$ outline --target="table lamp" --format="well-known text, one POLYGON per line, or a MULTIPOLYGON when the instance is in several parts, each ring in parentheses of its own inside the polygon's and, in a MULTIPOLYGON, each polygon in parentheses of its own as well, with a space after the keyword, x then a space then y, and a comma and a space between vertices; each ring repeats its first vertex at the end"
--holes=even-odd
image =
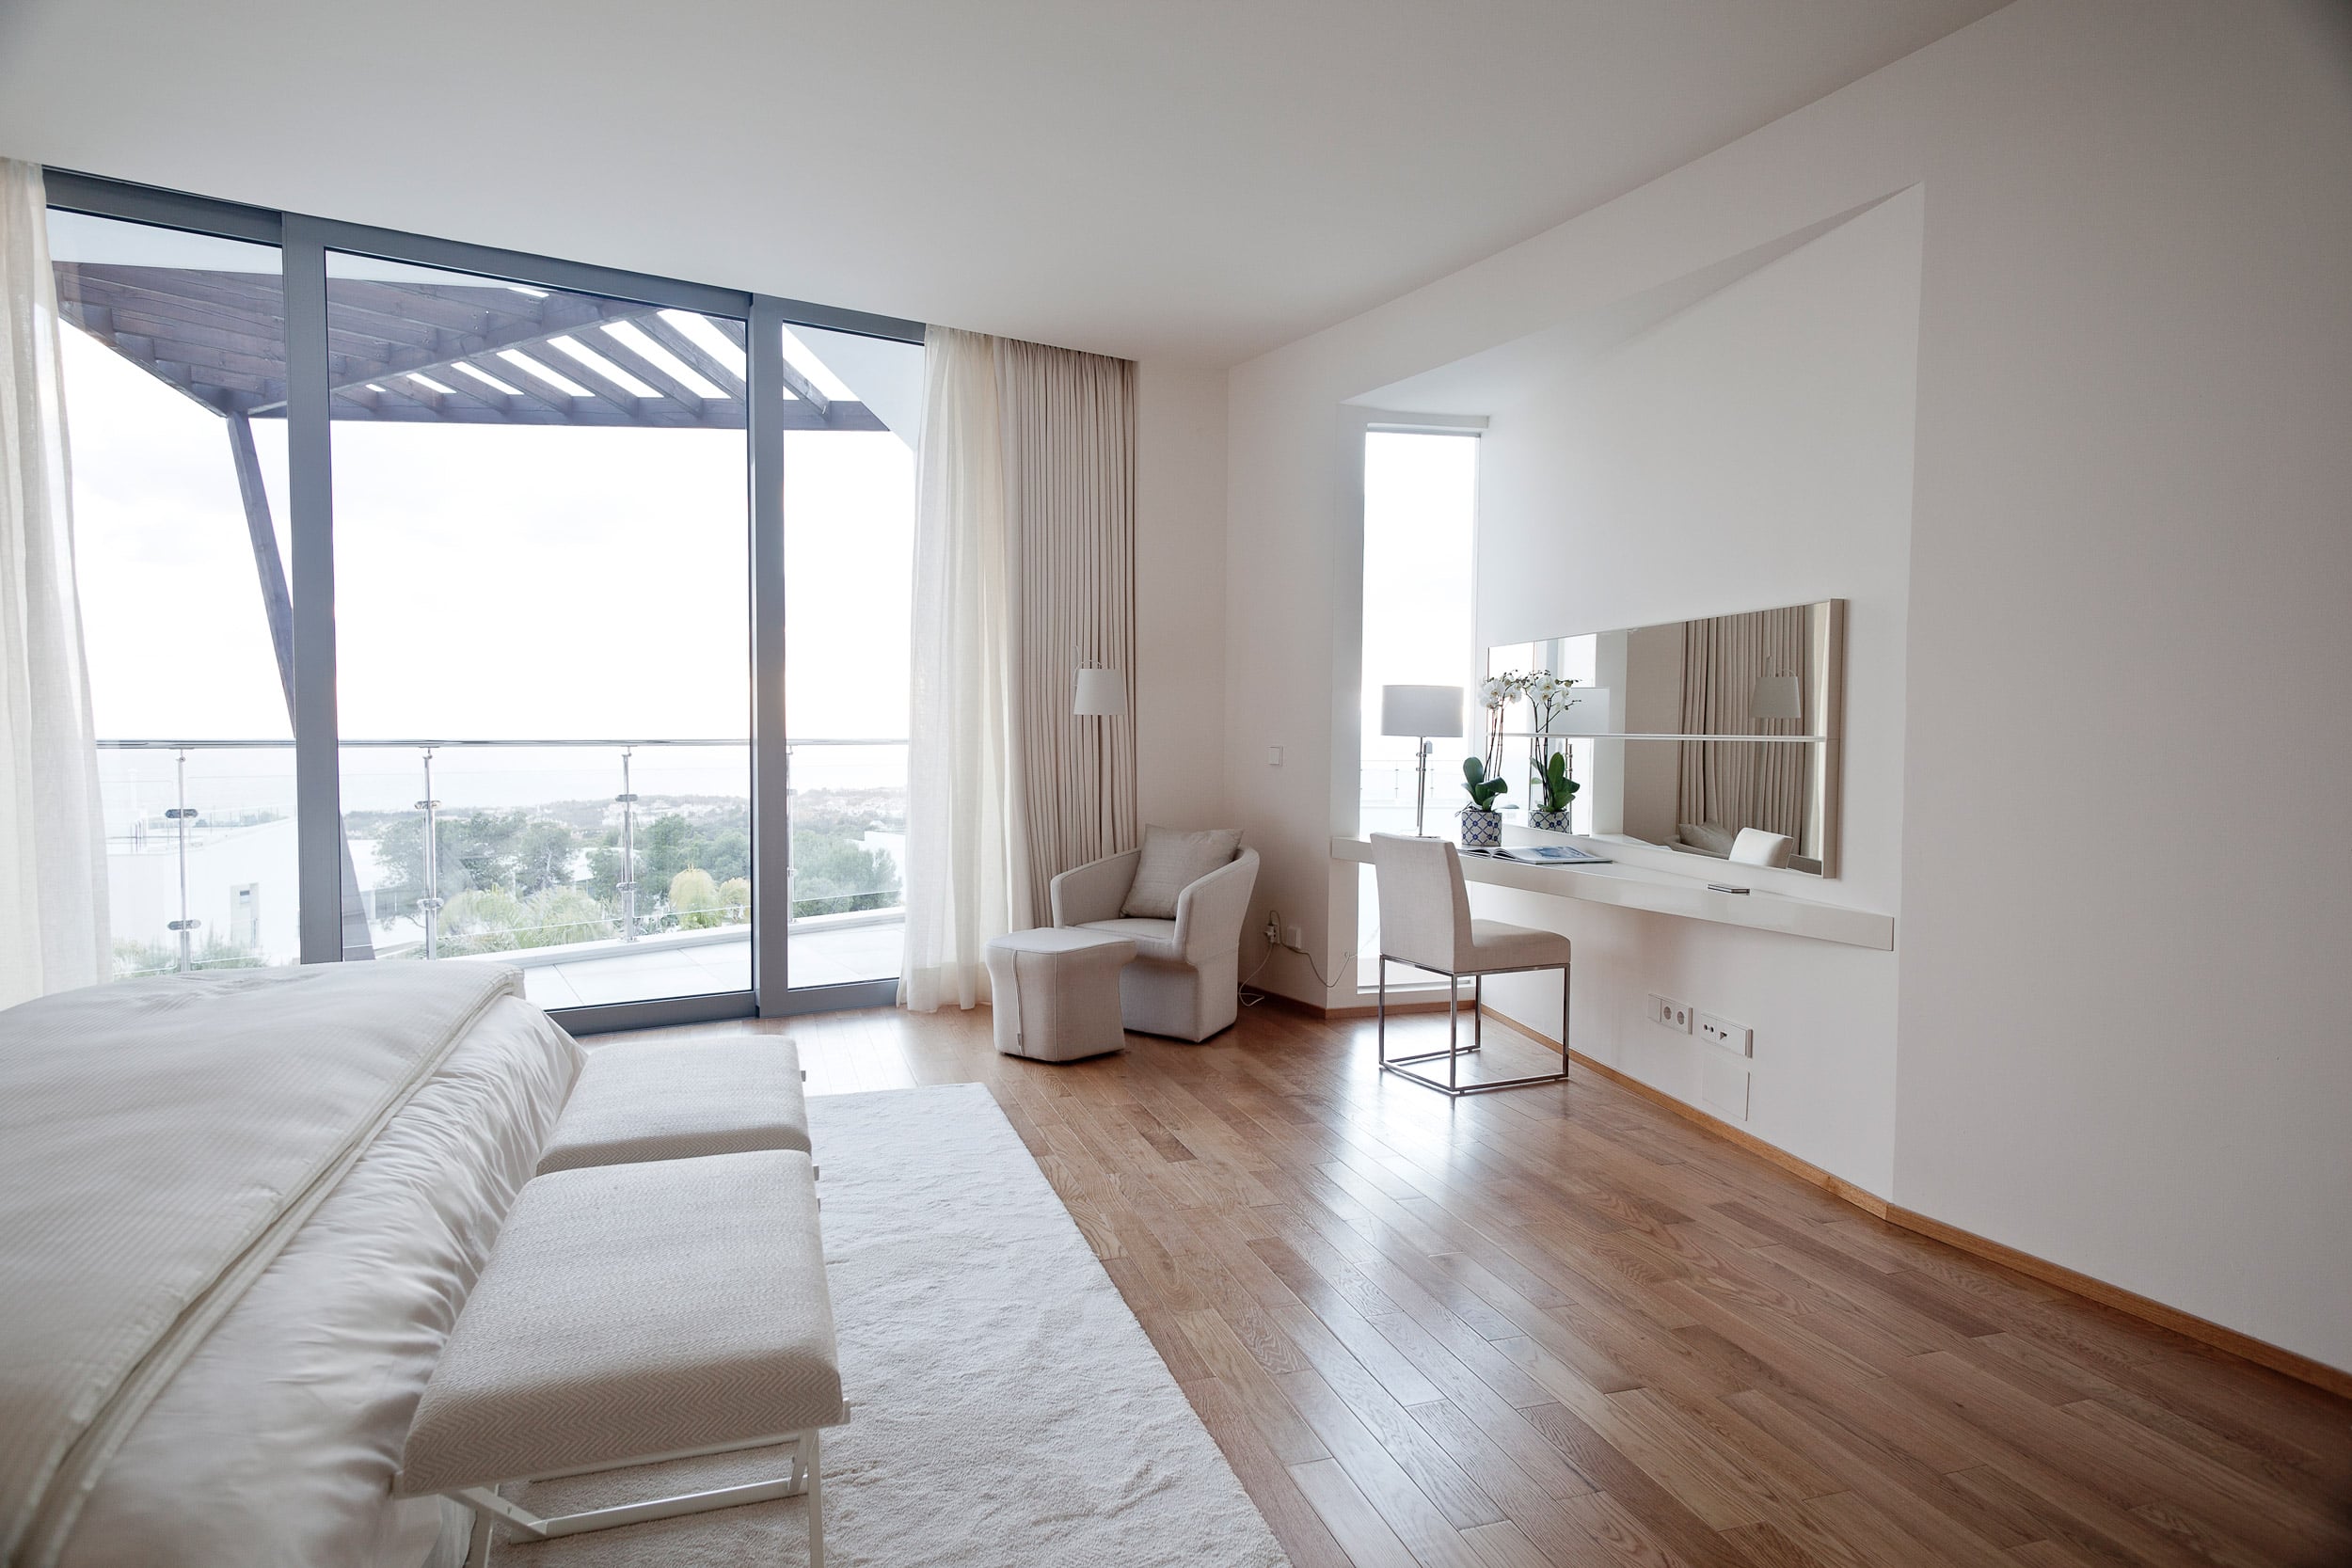
POLYGON ((1432 737, 1458 737, 1463 736, 1464 688, 1458 686, 1385 685, 1382 689, 1381 733, 1384 736, 1417 737, 1416 836, 1427 836, 1423 831, 1427 766, 1432 737))

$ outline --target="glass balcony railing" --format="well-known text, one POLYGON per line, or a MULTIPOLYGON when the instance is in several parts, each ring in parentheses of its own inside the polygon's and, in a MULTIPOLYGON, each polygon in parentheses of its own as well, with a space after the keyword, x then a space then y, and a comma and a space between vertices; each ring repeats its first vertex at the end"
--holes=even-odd
MULTIPOLYGON (((344 836, 358 909, 345 926, 353 957, 419 960, 493 956, 524 966, 533 997, 558 1006, 749 986, 751 818, 747 743, 700 740, 485 741, 345 741, 342 775, 344 836), (639 978, 620 981, 622 959, 639 978)), ((293 742, 118 740, 100 742, 119 976, 294 962, 299 951, 293 742)), ((895 976, 905 827, 905 741, 817 737, 792 740, 790 941, 794 985, 895 976)))

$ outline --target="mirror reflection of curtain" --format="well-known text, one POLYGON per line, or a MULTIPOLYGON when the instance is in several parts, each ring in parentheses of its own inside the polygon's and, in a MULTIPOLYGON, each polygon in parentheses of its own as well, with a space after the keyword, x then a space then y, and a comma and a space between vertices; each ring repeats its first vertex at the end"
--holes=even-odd
MULTIPOLYGON (((1809 607, 1801 606, 1687 622, 1684 630, 1681 731, 1695 735, 1800 735, 1812 733, 1809 607), (1756 682, 1766 675, 1796 675, 1805 712, 1796 720, 1758 720, 1754 713, 1756 682)), ((1810 746, 1747 742, 1690 741, 1682 743, 1677 820, 1760 829, 1803 841, 1808 817, 1810 746)))

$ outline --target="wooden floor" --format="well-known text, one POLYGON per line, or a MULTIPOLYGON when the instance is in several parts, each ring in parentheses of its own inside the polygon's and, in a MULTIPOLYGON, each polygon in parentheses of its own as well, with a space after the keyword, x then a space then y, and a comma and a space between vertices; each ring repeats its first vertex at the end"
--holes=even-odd
MULTIPOLYGON (((1001 1057, 990 1048, 989 1015, 859 1012, 691 1032, 782 1031, 797 1040, 815 1093, 977 1080, 990 1085, 1298 1568, 1540 1568, 1540 1564, 1860 1568, 1905 1564, 2331 1564, 2352 1562, 2352 1404, 1871 1218, 1598 1078, 1454 1102, 1376 1073, 1369 1024, 1327 1023, 1265 1004, 1202 1047, 1133 1037, 1123 1055, 1059 1067, 1001 1057)), ((1535 1047, 1488 1032, 1495 1074, 1538 1066, 1535 1047)))

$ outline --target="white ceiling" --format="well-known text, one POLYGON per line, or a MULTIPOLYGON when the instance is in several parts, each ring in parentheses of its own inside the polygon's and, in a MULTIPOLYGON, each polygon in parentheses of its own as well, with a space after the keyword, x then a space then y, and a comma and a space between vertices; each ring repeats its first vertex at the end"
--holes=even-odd
POLYGON ((712 0, 663 7, 610 0, 8 0, 0 6, 0 153, 216 196, 1113 353, 1227 365, 1357 312, 1637 186, 1996 9, 2001 0, 712 0))

